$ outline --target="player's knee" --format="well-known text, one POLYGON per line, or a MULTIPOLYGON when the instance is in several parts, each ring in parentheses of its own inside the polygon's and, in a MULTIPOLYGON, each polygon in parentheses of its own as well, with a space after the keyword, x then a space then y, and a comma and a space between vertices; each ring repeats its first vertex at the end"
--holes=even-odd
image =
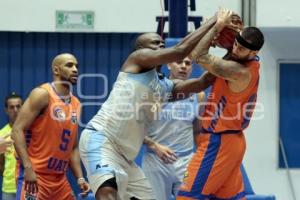
POLYGON ((117 200, 117 192, 114 188, 108 187, 100 187, 97 191, 95 196, 97 200, 117 200))
POLYGON ((116 200, 117 198, 117 185, 115 177, 110 179, 109 179, 104 182, 98 189, 96 193, 96 199, 99 200, 116 200))

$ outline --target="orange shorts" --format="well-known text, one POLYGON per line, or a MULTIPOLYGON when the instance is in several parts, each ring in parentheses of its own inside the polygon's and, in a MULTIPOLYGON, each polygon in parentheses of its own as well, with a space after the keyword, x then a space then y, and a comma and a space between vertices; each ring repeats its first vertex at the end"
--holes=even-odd
MULTIPOLYGON (((38 182, 38 188, 37 199, 40 200, 48 200, 52 199, 67 200, 75 200, 72 189, 71 188, 65 174, 38 174, 37 172, 38 182)), ((25 183, 24 185, 24 180, 22 176, 19 176, 21 177, 17 179, 17 200, 24 200, 25 198, 26 191, 24 189, 25 183)))
POLYGON ((240 168, 246 147, 245 140, 243 133, 238 134, 200 134, 197 139, 198 143, 198 147, 197 150, 189 164, 184 177, 183 183, 178 193, 177 200, 195 199, 200 200, 212 199, 217 200, 237 200, 244 199, 245 195, 242 174, 240 168))

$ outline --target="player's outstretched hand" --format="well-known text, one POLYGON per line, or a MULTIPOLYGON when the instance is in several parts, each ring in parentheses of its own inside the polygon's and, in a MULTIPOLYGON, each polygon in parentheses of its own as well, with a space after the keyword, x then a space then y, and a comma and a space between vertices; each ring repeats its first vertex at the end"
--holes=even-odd
POLYGON ((230 10, 226 8, 222 8, 218 11, 217 24, 224 27, 232 24, 232 18, 234 14, 233 11, 230 10))
POLYGON ((238 32, 240 32, 244 27, 243 22, 241 18, 238 14, 234 13, 233 12, 231 22, 228 26, 227 24, 227 27, 232 29, 238 32))
POLYGON ((237 31, 238 32, 240 32, 243 28, 243 23, 239 15, 230 10, 226 8, 222 8, 218 11, 217 22, 218 26, 222 28, 227 27, 237 31))

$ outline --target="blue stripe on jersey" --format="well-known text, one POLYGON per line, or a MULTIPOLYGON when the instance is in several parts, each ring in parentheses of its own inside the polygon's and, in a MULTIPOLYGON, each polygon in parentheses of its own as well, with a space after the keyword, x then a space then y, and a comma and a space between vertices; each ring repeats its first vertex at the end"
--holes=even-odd
POLYGON ((215 115, 212 120, 211 123, 211 125, 209 127, 212 129, 214 129, 221 115, 224 110, 227 103, 227 101, 225 97, 223 95, 220 99, 219 103, 217 105, 217 110, 215 111, 215 115))
POLYGON ((183 191, 179 191, 178 196, 182 196, 194 198, 199 199, 203 199, 203 200, 208 197, 206 196, 201 194, 204 187, 207 181, 209 175, 212 169, 214 162, 215 161, 218 154, 219 149, 221 145, 221 135, 210 135, 210 140, 206 151, 200 167, 199 168, 192 187, 190 192, 183 191))
POLYGON ((251 95, 248 100, 247 103, 248 103, 246 107, 245 108, 245 109, 247 112, 244 111, 243 114, 244 112, 244 118, 242 122, 241 127, 243 129, 247 128, 250 122, 251 117, 253 113, 254 109, 257 96, 256 92, 255 94, 251 95))

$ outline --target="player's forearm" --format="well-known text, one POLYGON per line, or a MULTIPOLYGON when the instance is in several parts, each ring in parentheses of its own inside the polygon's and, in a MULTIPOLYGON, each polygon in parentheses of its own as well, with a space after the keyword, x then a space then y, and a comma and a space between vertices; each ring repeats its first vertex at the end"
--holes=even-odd
POLYGON ((72 171, 74 175, 77 179, 83 177, 83 175, 81 167, 79 152, 78 147, 75 147, 72 152, 71 154, 70 163, 70 168, 72 171))
POLYGON ((156 143, 155 142, 155 141, 150 138, 151 137, 146 136, 143 141, 144 144, 147 145, 148 148, 154 148, 156 143))
POLYGON ((221 25, 217 24, 216 23, 198 43, 194 49, 193 50, 191 54, 192 59, 196 61, 199 64, 201 64, 202 60, 201 61, 203 55, 204 56, 208 54, 210 46, 211 46, 212 41, 217 35, 221 30, 223 28, 221 25))
POLYGON ((32 166, 30 159, 27 152, 27 147, 25 139, 23 132, 23 130, 17 128, 13 128, 11 136, 14 141, 14 146, 17 153, 17 156, 21 159, 23 167, 26 168, 31 168, 32 166))
POLYGON ((205 35, 216 22, 217 18, 216 16, 215 16, 210 19, 204 24, 199 28, 185 37, 181 42, 176 45, 178 48, 182 48, 186 52, 187 56, 194 48, 197 44, 200 39, 205 35))
POLYGON ((201 56, 202 57, 198 59, 198 64, 199 64, 208 71, 214 75, 218 77, 225 78, 223 79, 234 81, 242 78, 246 78, 249 74, 246 69, 247 68, 243 68, 243 66, 238 63, 231 61, 227 61, 212 55, 208 54, 205 55, 201 56))
POLYGON ((181 81, 175 84, 173 91, 172 90, 174 99, 180 99, 189 97, 191 93, 197 93, 201 92, 210 86, 215 80, 215 76, 210 73, 206 72, 205 72, 200 76, 202 77, 187 80, 185 81, 181 81))

